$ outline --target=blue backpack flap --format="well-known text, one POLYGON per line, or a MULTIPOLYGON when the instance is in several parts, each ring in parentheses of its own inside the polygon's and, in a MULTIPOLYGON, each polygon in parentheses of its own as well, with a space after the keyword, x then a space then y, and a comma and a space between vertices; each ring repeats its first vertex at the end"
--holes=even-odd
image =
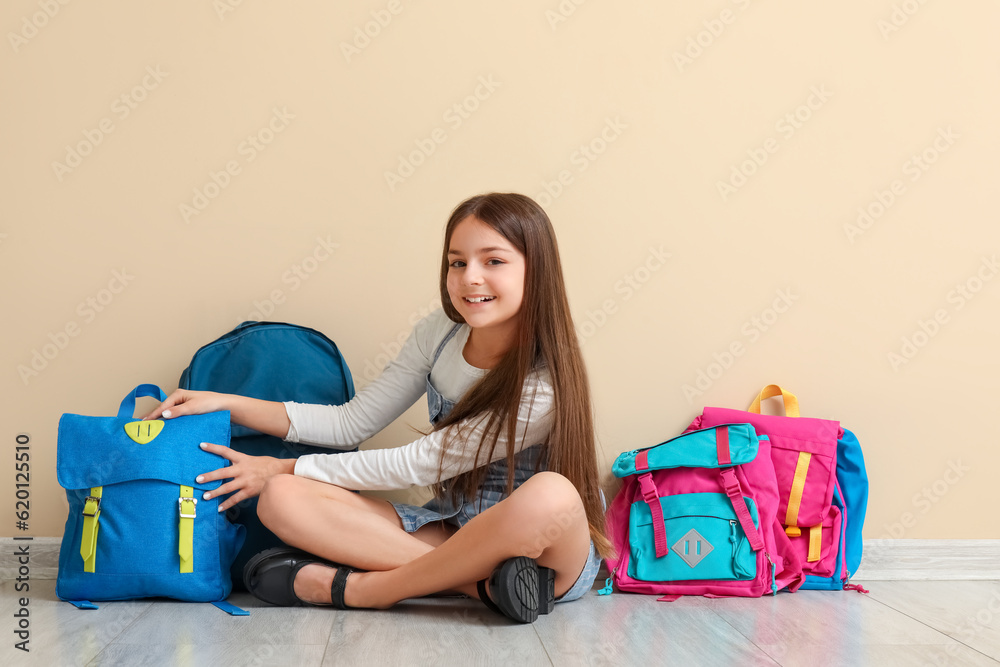
POLYGON ((839 573, 829 577, 808 576, 802 588, 814 590, 841 590, 854 586, 849 583, 850 576, 858 570, 862 559, 863 547, 862 531, 867 508, 869 484, 863 455, 859 441, 851 431, 842 428, 837 444, 836 484, 833 502, 840 510, 843 517, 840 554, 838 556, 838 570, 847 574, 842 577, 839 573))
POLYGON ((221 486, 221 482, 196 483, 197 475, 229 464, 225 459, 200 449, 203 440, 228 446, 230 414, 226 411, 164 420, 140 421, 133 417, 136 396, 167 398, 157 385, 140 385, 124 398, 116 417, 98 417, 64 414, 59 421, 57 448, 57 480, 67 493, 69 511, 60 551, 56 591, 58 597, 83 607, 82 601, 120 600, 162 596, 186 601, 213 602, 225 599, 231 592, 230 567, 244 540, 244 531, 218 512, 219 498, 204 501, 203 493, 221 486))
MULTIPOLYGON (((233 330, 200 348, 180 377, 179 388, 229 393, 272 401, 335 405, 344 404, 354 396, 355 390, 351 373, 336 344, 321 332, 294 324, 267 322, 244 322, 233 330)), ((232 567, 233 586, 243 589, 242 570, 246 563, 255 553, 284 544, 261 523, 257 515, 257 498, 242 501, 227 511, 228 519, 247 528, 247 538, 232 567)), ((306 454, 329 454, 343 451, 293 443, 233 423, 231 448, 249 455, 294 458, 306 454)))

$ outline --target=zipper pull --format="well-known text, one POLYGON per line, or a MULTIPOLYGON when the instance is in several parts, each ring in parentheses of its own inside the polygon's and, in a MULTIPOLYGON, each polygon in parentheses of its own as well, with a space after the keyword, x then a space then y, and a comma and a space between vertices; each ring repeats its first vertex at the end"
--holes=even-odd
POLYGON ((851 584, 850 579, 851 575, 848 571, 848 575, 844 583, 843 590, 851 590, 856 591, 863 594, 868 594, 870 591, 866 589, 862 586, 858 584, 851 584))
POLYGON ((778 591, 775 580, 776 576, 776 566, 771 559, 770 555, 765 550, 764 554, 767 560, 770 565, 771 575, 771 583, 772 595, 776 595, 778 591))
POLYGON ((613 593, 613 589, 612 580, 614 575, 617 570, 617 566, 611 573, 607 579, 604 587, 598 591, 598 595, 609 595, 613 593))

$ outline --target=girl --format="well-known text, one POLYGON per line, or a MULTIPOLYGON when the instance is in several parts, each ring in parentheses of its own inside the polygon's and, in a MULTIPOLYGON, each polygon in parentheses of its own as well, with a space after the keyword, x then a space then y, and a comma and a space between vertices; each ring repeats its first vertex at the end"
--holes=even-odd
POLYGON ((610 545, 603 533, 603 498, 599 490, 594 433, 587 379, 568 305, 554 231, 544 211, 525 195, 492 193, 471 198, 454 209, 446 228, 439 284, 443 307, 418 323, 400 353, 379 378, 342 407, 269 402, 238 396, 178 390, 145 418, 150 420, 229 409, 234 422, 291 441, 351 449, 391 423, 426 391, 433 431, 403 447, 284 459, 248 456, 207 442, 202 447, 231 461, 231 466, 199 476, 198 481, 230 480, 205 497, 230 494, 219 511, 259 494, 258 512, 262 522, 292 548, 271 549, 250 559, 243 573, 247 589, 272 604, 332 604, 338 607, 388 608, 400 600, 448 591, 475 596, 516 621, 529 622, 552 609, 552 602, 577 599, 590 589, 610 545), (413 485, 436 485, 435 497, 422 507, 389 502, 352 492, 407 488, 413 485))

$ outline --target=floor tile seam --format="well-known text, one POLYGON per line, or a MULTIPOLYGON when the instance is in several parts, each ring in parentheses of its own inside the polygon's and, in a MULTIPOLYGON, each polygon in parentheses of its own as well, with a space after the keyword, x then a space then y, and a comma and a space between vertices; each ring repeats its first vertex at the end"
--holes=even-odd
POLYGON ((745 634, 737 627, 728 621, 729 620, 710 605, 702 607, 708 610, 726 625, 733 629, 738 635, 743 637, 746 641, 760 652, 764 656, 780 667, 782 667, 782 664, 750 637, 745 634))
MULTIPOLYGON (((947 631, 937 628, 925 621, 915 617, 903 610, 898 608, 887 602, 870 596, 869 593, 868 599, 908 618, 940 634, 956 643, 984 656, 988 659, 996 661, 996 659, 986 654, 947 631)), ((946 646, 949 644, 921 644, 931 646, 946 646)))
POLYGON ((549 652, 544 640, 540 634, 537 625, 532 624, 532 628, 539 643, 550 665, 555 666, 555 662, 549 652))
MULTIPOLYGON (((105 652, 115 644, 116 640, 129 630, 132 626, 152 610, 155 604, 150 600, 146 605, 142 612, 138 614, 127 624, 112 638, 108 640, 87 664, 88 667, 98 661, 105 652)), ((79 610, 82 613, 90 613, 93 611, 99 612, 99 610, 79 610)), ((122 644, 126 646, 129 644, 122 644)))

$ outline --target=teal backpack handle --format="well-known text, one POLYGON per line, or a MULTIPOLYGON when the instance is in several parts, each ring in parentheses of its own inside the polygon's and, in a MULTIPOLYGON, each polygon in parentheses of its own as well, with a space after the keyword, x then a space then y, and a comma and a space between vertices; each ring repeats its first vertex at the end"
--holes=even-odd
POLYGON ((136 398, 141 397, 151 397, 158 398, 161 402, 166 400, 167 396, 157 385, 151 384, 140 384, 129 394, 122 400, 117 416, 119 418, 132 419, 134 414, 136 398))

